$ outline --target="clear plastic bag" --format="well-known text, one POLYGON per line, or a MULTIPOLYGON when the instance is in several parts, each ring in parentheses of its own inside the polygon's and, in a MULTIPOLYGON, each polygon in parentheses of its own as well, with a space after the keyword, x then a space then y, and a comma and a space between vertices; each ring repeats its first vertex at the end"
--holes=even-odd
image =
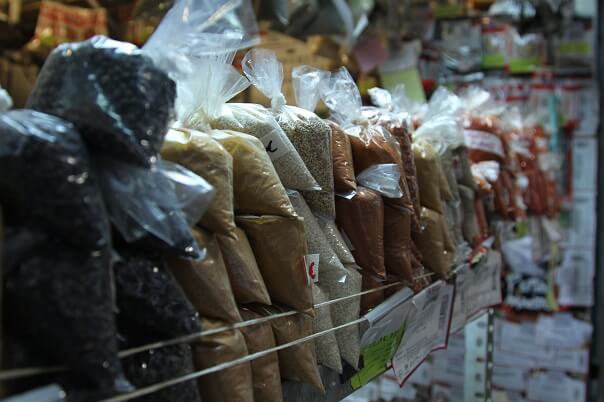
POLYGON ((141 247, 155 247, 176 253, 185 257, 196 258, 203 258, 203 252, 192 237, 190 227, 197 222, 209 204, 213 189, 205 180, 179 165, 164 161, 154 164, 151 169, 142 168, 120 162, 103 160, 99 164, 98 169, 101 186, 111 221, 124 239, 130 243, 139 243, 141 247))
POLYGON ((400 187, 400 178, 401 174, 399 165, 395 164, 377 164, 366 169, 357 175, 357 182, 361 185, 376 191, 388 198, 398 198, 402 197, 402 191, 400 187))
POLYGON ((92 168, 86 148, 73 125, 59 118, 30 110, 14 110, 0 115, 0 202, 3 206, 8 221, 20 223, 27 221, 34 222, 42 227, 48 232, 75 246, 84 248, 91 251, 103 250, 106 255, 110 246, 110 228, 96 175, 92 168))
POLYGON ((295 148, 310 173, 318 183, 317 191, 304 191, 304 196, 312 209, 331 218, 335 218, 334 193, 334 182, 331 152, 331 129, 322 119, 312 112, 319 99, 319 86, 321 82, 321 76, 327 77, 328 73, 309 69, 304 70, 298 69, 293 84, 299 99, 305 101, 305 106, 312 109, 305 109, 286 105, 286 100, 281 91, 283 77, 282 66, 277 59, 274 52, 263 49, 253 49, 246 54, 242 62, 244 72, 253 85, 271 100, 271 112, 295 148))
MULTIPOLYGON (((246 79, 239 74, 231 64, 235 52, 213 52, 195 60, 193 72, 185 79, 179 82, 179 96, 177 107, 180 125, 205 131, 210 127, 219 130, 232 130, 254 136, 261 141, 285 187, 303 190, 316 190, 318 186, 289 139, 270 112, 260 105, 243 103, 226 103, 234 96, 245 89, 249 84, 246 79)), ((211 48, 215 49, 219 44, 232 43, 233 38, 226 35, 216 35, 211 48)), ((205 35, 204 40, 209 42, 212 36, 205 35)))
POLYGON ((12 98, 10 96, 7 91, 0 86, 0 113, 4 113, 8 111, 12 108, 13 104, 12 98))
POLYGON ((181 129, 168 131, 160 153, 164 159, 178 163, 196 174, 205 178, 214 187, 214 196, 207 209, 200 220, 199 225, 214 232, 214 233, 233 237, 235 228, 233 204, 233 158, 224 147, 209 135, 195 130, 181 129))
POLYGON ((158 153, 165 133, 174 117, 174 102, 176 94, 176 86, 167 73, 156 66, 153 61, 132 44, 117 41, 97 35, 88 41, 60 45, 50 54, 39 75, 27 102, 28 108, 59 116, 71 122, 78 128, 92 154, 104 154, 114 158, 144 166, 148 166, 158 153))
POLYGON ((355 262, 354 258, 345 239, 342 236, 335 222, 318 215, 317 220, 327 239, 327 240, 339 259, 344 264, 354 264, 355 262))

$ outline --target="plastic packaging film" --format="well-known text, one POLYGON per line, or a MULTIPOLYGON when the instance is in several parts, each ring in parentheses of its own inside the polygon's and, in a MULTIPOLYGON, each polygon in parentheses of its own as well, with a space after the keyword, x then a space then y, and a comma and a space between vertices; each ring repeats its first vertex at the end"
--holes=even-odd
POLYGON ((180 164, 208 181, 214 188, 213 198, 201 219, 199 225, 217 234, 232 236, 235 228, 233 206, 233 159, 226 149, 208 134, 186 129, 169 130, 161 150, 161 155, 164 159, 180 164))
POLYGON ((25 110, 14 110, 0 115, 0 169, 3 173, 0 177, 0 202, 3 206, 6 216, 19 221, 27 220, 32 221, 61 238, 67 243, 93 251, 97 250, 106 254, 110 245, 110 227, 100 190, 97 176, 93 171, 84 143, 72 124, 59 118, 38 112, 25 110), (32 169, 30 163, 36 163, 36 168, 32 169))
MULTIPOLYGON (((340 374, 343 372, 340 352, 335 332, 332 331, 315 339, 315 348, 318 363, 340 374)), ((313 322, 313 332, 316 333, 332 329, 334 325, 332 320, 331 307, 330 305, 315 307, 315 316, 313 322)), ((321 285, 317 284, 313 284, 313 298, 316 304, 329 301, 329 294, 321 289, 321 285)))
MULTIPOLYGON (((304 220, 308 250, 310 254, 320 254, 317 286, 321 289, 314 289, 314 294, 322 297, 326 300, 315 300, 315 306, 323 301, 349 296, 357 293, 360 286, 360 278, 358 272, 352 272, 344 267, 333 250, 317 219, 313 214, 301 195, 296 192, 290 192, 290 198, 297 212, 304 220)), ((359 299, 352 299, 348 301, 320 307, 321 311, 316 312, 317 317, 325 311, 330 311, 330 322, 333 322, 333 326, 338 326, 353 321, 358 318, 359 299)), ((322 363, 340 373, 342 369, 339 356, 340 352, 347 361, 352 361, 351 365, 356 366, 354 347, 351 340, 344 338, 352 332, 346 328, 334 334, 339 346, 339 352, 336 360, 335 352, 330 352, 329 360, 322 363)), ((317 345, 317 355, 321 364, 323 348, 317 345)), ((331 223, 332 230, 338 231, 335 225, 331 223)), ((329 339, 321 340, 324 345, 329 339)), ((326 328, 327 323, 322 325, 326 328)))
POLYGON ((236 227, 233 237, 217 235, 217 237, 229 277, 231 286, 236 300, 238 304, 243 304, 258 303, 270 305, 271 301, 270 297, 249 241, 244 231, 240 228, 236 227))
POLYGON ((417 170, 417 178, 420 191, 420 199, 422 206, 438 212, 442 213, 443 209, 440 191, 441 170, 439 164, 438 156, 431 145, 427 142, 423 141, 418 141, 413 143, 413 148, 417 170))
MULTIPOLYGON (((236 366, 201 377, 197 380, 200 393, 203 401, 212 402, 228 401, 239 402, 254 402, 254 396, 252 371, 250 363, 246 362, 236 366)), ((195 365, 196 370, 207 368, 248 355, 245 339, 240 330, 234 329, 227 331, 207 336, 192 345, 195 365)), ((202 319, 202 327, 207 329, 223 327, 224 323, 216 320, 202 319)))
MULTIPOLYGON (((279 365, 282 378, 302 382, 313 386, 324 394, 325 390, 317 364, 314 342, 303 342, 279 351, 279 365)), ((298 314, 290 316, 277 318, 270 321, 275 337, 277 345, 282 345, 299 339, 308 336, 313 333, 313 319, 307 315, 303 314, 298 314)), ((263 316, 269 316, 287 311, 287 309, 277 306, 265 307, 253 307, 252 309, 263 316)))
POLYGON ((333 165, 334 183, 334 189, 337 194, 347 194, 355 192, 357 187, 353 162, 352 150, 349 138, 340 126, 334 122, 327 120, 327 124, 331 127, 331 145, 333 165))
POLYGON ((339 260, 344 264, 354 264, 355 262, 354 258, 346 242, 336 224, 335 221, 327 219, 321 216, 316 216, 317 221, 326 237, 332 249, 336 254, 339 260))
POLYGON ((178 258, 171 258, 167 261, 170 269, 181 285, 189 298, 201 316, 217 319, 231 323, 241 321, 222 254, 215 235, 202 229, 197 228, 192 230, 196 241, 207 249, 206 256, 203 260, 197 261, 178 258))
POLYGON ((424 265, 431 271, 442 277, 446 277, 452 267, 454 259, 454 248, 448 234, 442 215, 427 208, 422 208, 422 218, 421 222, 423 229, 420 233, 414 233, 413 238, 420 252, 422 253, 424 265))
POLYGON ((99 36, 86 41, 59 45, 50 55, 40 73, 27 102, 27 107, 61 117, 73 123, 79 129, 92 154, 107 154, 127 162, 148 166, 160 150, 164 135, 174 117, 174 104, 176 93, 176 85, 163 70, 156 67, 153 61, 133 45, 99 36))
MULTIPOLYGON (((312 209, 329 217, 335 217, 334 194, 334 183, 331 150, 331 130, 325 122, 310 110, 286 105, 286 100, 281 91, 283 76, 283 69, 274 52, 264 49, 251 49, 245 56, 242 62, 244 72, 253 85, 271 100, 271 111, 276 120, 295 148, 310 173, 317 182, 319 188, 315 191, 305 191, 304 195, 312 209)), ((299 82, 294 82, 294 86, 298 88, 298 94, 314 92, 314 103, 318 102, 319 94, 319 84, 299 88, 299 82)), ((313 99, 307 99, 310 104, 313 99)), ((312 98, 309 94, 306 98, 312 98)))
MULTIPOLYGON (((254 392, 254 400, 268 402, 282 402, 283 398, 278 353, 274 352, 251 361, 254 392)), ((245 339, 248 351, 251 354, 273 348, 277 345, 271 324, 268 322, 242 328, 241 331, 245 339)), ((251 320, 261 318, 261 315, 256 313, 251 310, 243 307, 240 311, 244 320, 251 320)))
POLYGON ((236 214, 277 215, 286 217, 295 215, 285 189, 278 176, 260 141, 252 136, 227 130, 212 130, 210 134, 233 156, 233 172, 234 206, 236 214))
POLYGON ((304 224, 302 219, 297 217, 288 218, 276 216, 251 216, 247 215, 236 217, 237 224, 245 231, 251 245, 272 301, 283 304, 302 312, 313 314, 313 305, 312 290, 307 281, 307 275, 303 257, 308 254, 305 238, 304 224))
POLYGON ((382 197, 375 191, 358 186, 356 195, 350 199, 339 197, 336 200, 337 218, 336 222, 343 233, 351 241, 353 255, 357 264, 362 267, 363 271, 382 279, 386 279, 386 273, 384 263, 384 208, 382 197))

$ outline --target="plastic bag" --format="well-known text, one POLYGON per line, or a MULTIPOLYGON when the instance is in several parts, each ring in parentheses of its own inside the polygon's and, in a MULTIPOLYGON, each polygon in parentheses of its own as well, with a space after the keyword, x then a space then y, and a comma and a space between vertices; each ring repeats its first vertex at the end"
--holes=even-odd
POLYGON ((214 189, 214 194, 212 199, 201 219, 199 225, 218 234, 232 236, 235 229, 233 205, 233 159, 226 149, 220 145, 217 141, 207 134, 192 130, 182 129, 178 130, 169 130, 161 150, 161 155, 165 159, 179 164, 207 180, 214 189))
POLYGON ((369 188, 378 192, 383 196, 389 198, 398 198, 402 197, 402 192, 399 184, 401 175, 400 166, 396 164, 377 164, 366 169, 357 175, 357 180, 360 185, 369 188))
POLYGON ((276 172, 260 141, 253 136, 226 130, 213 130, 209 133, 233 156, 233 174, 234 206, 236 214, 273 215, 288 217, 296 215, 285 190, 276 172))
POLYGON ((345 239, 343 237, 334 221, 326 219, 320 216, 316 216, 318 224, 320 225, 327 240, 340 261, 344 264, 355 264, 354 258, 345 239))
POLYGON ((352 149, 350 143, 350 139, 339 125, 331 121, 327 120, 327 124, 331 127, 331 147, 333 164, 334 186, 335 193, 344 194, 354 193, 357 187, 353 162, 352 149))
POLYGON ((175 83, 134 45, 109 39, 100 35, 86 41, 60 45, 49 56, 40 73, 27 102, 27 107, 61 117, 73 123, 81 133, 92 154, 105 154, 118 159, 147 167, 159 152, 164 136, 174 115, 175 83))
POLYGON ((237 226, 233 234, 235 238, 224 236, 217 236, 229 277, 230 283, 236 300, 238 304, 242 304, 259 303, 268 305, 272 304, 265 284, 249 241, 244 231, 237 226))
MULTIPOLYGON (((331 331, 315 339, 315 347, 318 364, 335 371, 339 374, 343 372, 340 352, 335 332, 331 331)), ((315 307, 315 316, 313 322, 313 332, 316 333, 324 331, 332 330, 334 326, 330 310, 330 305, 315 307)), ((316 304, 325 302, 330 299, 329 295, 325 292, 317 285, 313 285, 313 298, 316 304)))
POLYGON ((440 187, 441 173, 440 162, 437 154, 431 144, 426 141, 418 141, 413 144, 413 148, 417 170, 417 176, 420 193, 420 199, 422 206, 441 213, 443 212, 443 208, 441 196, 441 185, 440 187))
MULTIPOLYGON (((360 313, 364 315, 385 300, 385 294, 384 290, 380 289, 373 292, 362 295, 361 298, 360 313)), ((369 273, 363 272, 362 277, 362 291, 374 290, 384 286, 384 281, 381 279, 375 277, 369 273)))
POLYGON ((112 298, 110 255, 97 256, 87 251, 73 249, 44 236, 37 228, 22 226, 15 230, 6 231, 3 260, 3 267, 5 274, 5 300, 7 305, 5 321, 7 333, 13 334, 36 356, 43 358, 48 363, 54 365, 64 365, 69 368, 68 379, 79 384, 86 384, 86 389, 106 396, 133 390, 124 376, 119 358, 112 298))
POLYGON ((387 280, 412 282, 413 276, 411 262, 411 212, 388 206, 384 206, 384 258, 387 275, 387 280))
MULTIPOLYGON (((306 341, 278 351, 280 369, 282 378, 301 382, 312 385, 322 393, 326 393, 317 364, 314 342, 306 341)), ((304 314, 297 314, 295 315, 277 318, 270 321, 275 337, 277 345, 283 345, 311 335, 313 332, 313 322, 312 318, 304 314)), ((261 306, 251 308, 263 316, 269 316, 289 311, 279 306, 261 306)))
POLYGON ((215 235, 204 230, 195 228, 192 233, 198 244, 206 249, 206 254, 203 260, 195 261, 186 259, 172 258, 168 259, 168 266, 184 290, 198 312, 204 317, 216 319, 232 323, 241 321, 223 258, 215 235))
MULTIPOLYGON (((195 61, 194 68, 190 75, 179 83, 183 96, 178 101, 179 120, 182 126, 198 129, 207 129, 209 125, 216 130, 232 130, 252 135, 261 141, 285 187, 303 190, 316 190, 318 186, 289 139, 269 111, 257 104, 225 103, 250 84, 231 65, 235 52, 218 53, 206 55, 195 61)), ((219 34, 215 40, 221 43, 232 39, 219 34)))
POLYGON ((139 340, 139 344, 144 342, 157 341, 190 334, 201 331, 198 320, 199 316, 182 289, 169 271, 165 267, 160 256, 153 257, 127 249, 118 251, 123 259, 116 262, 113 269, 116 292, 116 302, 119 313, 117 317, 120 331, 139 340))
POLYGON ((426 268, 442 277, 446 277, 452 268, 454 260, 454 251, 448 235, 443 216, 439 213, 426 208, 422 208, 422 222, 423 230, 419 233, 414 233, 413 238, 417 246, 423 257, 423 262, 426 268))
POLYGON ((317 182, 320 189, 310 192, 304 192, 304 196, 312 209, 329 217, 335 218, 334 193, 334 183, 331 150, 331 129, 324 121, 312 112, 319 99, 319 86, 321 82, 320 74, 328 77, 328 73, 310 69, 302 70, 298 69, 293 81, 294 89, 306 107, 311 108, 306 110, 301 108, 286 105, 285 97, 281 92, 283 77, 282 66, 277 59, 274 52, 264 49, 252 49, 245 56, 242 62, 243 70, 252 84, 271 100, 271 112, 299 154, 310 173, 317 182))
POLYGON ((474 204, 475 192, 470 188, 463 185, 459 185, 459 190, 462 209, 463 213, 462 228, 462 232, 465 240, 471 245, 476 246, 480 243, 481 238, 478 225, 474 204))
MULTIPOLYGON (((153 350, 135 354, 124 359, 124 369, 128 377, 136 387, 144 387, 153 385, 189 374, 194 372, 191 346, 184 344, 167 346, 153 350)), ((144 397, 147 402, 172 402, 177 400, 184 402, 201 402, 196 383, 191 381, 185 381, 154 392, 144 397)))
POLYGON ((0 115, 0 200, 8 220, 20 223, 27 221, 34 222, 48 232, 75 246, 84 248, 90 251, 100 250, 107 254, 110 246, 110 228, 96 176, 92 170, 86 149, 78 133, 71 124, 59 118, 29 110, 14 110, 0 115))
POLYGON ((289 218, 265 215, 263 216, 237 216, 237 223, 246 233, 255 255, 269 293, 273 302, 282 303, 299 311, 313 314, 313 305, 312 291, 309 285, 303 257, 308 254, 305 238, 304 224, 302 219, 297 217, 289 218))
MULTIPOLYGON (((251 361, 251 367, 253 380, 254 396, 254 401, 275 402, 283 402, 283 396, 279 365, 278 352, 273 352, 251 361)), ((274 348, 276 343, 271 324, 268 322, 242 327, 241 331, 245 339, 248 351, 251 354, 274 348)), ((253 320, 263 317, 246 308, 242 308, 240 311, 244 321, 253 320)))
POLYGON ((155 164, 149 169, 110 160, 101 160, 98 169, 101 186, 111 221, 127 243, 136 243, 145 248, 160 248, 190 258, 199 258, 203 256, 203 252, 192 237, 190 227, 197 222, 210 201, 212 194, 212 187, 202 178, 190 171, 171 162, 161 161, 155 164))
POLYGON ((381 196, 375 191, 359 186, 356 195, 349 199, 337 196, 336 201, 336 221, 343 234, 349 239, 352 246, 351 250, 357 264, 365 271, 382 279, 387 278, 384 263, 384 205, 381 196))
MULTIPOLYGON (((250 362, 245 362, 233 367, 215 372, 201 377, 197 380, 200 394, 204 402, 220 402, 224 401, 235 402, 254 402, 252 371, 250 362)), ((235 329, 201 337, 199 341, 193 344, 193 352, 196 371, 247 356, 248 352, 244 338, 240 330, 235 329)), ((226 323, 202 318, 202 327, 209 330, 224 327, 226 323)))
MULTIPOLYGON (((296 192, 290 192, 290 197, 298 215, 303 217, 309 254, 319 254, 318 281, 319 290, 313 290, 320 297, 324 296, 328 299, 336 299, 349 296, 359 292, 360 284, 360 278, 357 279, 358 273, 352 273, 344 267, 333 250, 319 223, 300 194, 296 192)), ((330 312, 333 326, 339 326, 358 319, 359 299, 354 299, 320 307, 324 311, 330 312)), ((350 331, 338 331, 334 334, 339 346, 339 352, 333 351, 329 352, 331 362, 335 361, 336 353, 341 355, 355 367, 357 363, 355 359, 356 354, 354 347, 346 337, 351 336, 350 331)), ((341 373, 342 368, 337 357, 337 363, 330 363, 323 358, 327 347, 328 338, 326 336, 322 346, 317 345, 317 354, 322 364, 341 373)), ((337 228, 331 222, 330 227, 337 232, 337 228)), ((322 302, 315 298, 315 305, 322 302)), ((318 317, 323 311, 316 311, 318 317)))

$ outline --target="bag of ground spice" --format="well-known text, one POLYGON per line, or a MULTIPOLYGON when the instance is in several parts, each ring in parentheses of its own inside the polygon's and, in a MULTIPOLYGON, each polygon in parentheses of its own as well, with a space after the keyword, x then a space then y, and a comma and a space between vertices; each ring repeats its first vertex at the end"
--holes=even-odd
POLYGON ((451 251, 452 247, 442 215, 437 212, 424 207, 422 210, 422 218, 421 222, 422 228, 421 232, 413 234, 413 238, 417 246, 423 257, 423 262, 426 268, 442 277, 446 277, 452 268, 454 255, 451 251))
POLYGON ((236 217, 237 224, 245 231, 252 248, 272 301, 284 304, 299 311, 312 314, 313 305, 312 290, 307 275, 304 258, 308 254, 303 219, 296 217, 288 218, 268 215, 260 216, 245 215, 236 217))
POLYGON ((378 88, 372 88, 368 91, 372 101, 380 109, 378 111, 372 108, 363 108, 364 116, 369 119, 372 123, 382 125, 392 134, 399 144, 403 162, 404 172, 408 188, 413 205, 415 216, 412 221, 413 227, 417 229, 421 211, 419 196, 419 190, 417 182, 417 175, 415 161, 412 146, 412 134, 414 129, 411 113, 411 105, 402 86, 398 86, 393 89, 391 93, 384 89, 378 88))
POLYGON ((259 268, 254 254, 248 239, 244 231, 240 228, 236 227, 233 233, 235 237, 224 236, 218 235, 217 237, 229 277, 234 296, 238 304, 243 304, 258 303, 270 305, 271 303, 270 297, 259 268))
POLYGON ((312 209, 329 217, 335 217, 333 171, 331 153, 331 131, 328 125, 313 112, 319 97, 318 88, 323 75, 329 74, 314 70, 295 70, 293 85, 300 101, 299 107, 288 106, 281 90, 283 79, 283 69, 274 52, 264 49, 255 48, 247 52, 242 62, 243 71, 252 84, 271 100, 271 106, 270 111, 296 149, 309 171, 317 182, 320 189, 311 192, 305 191, 304 195, 312 209))
MULTIPOLYGON (((304 220, 308 249, 310 254, 319 254, 319 264, 317 272, 317 283, 320 288, 319 293, 325 293, 328 298, 332 300, 353 295, 360 291, 360 275, 345 268, 334 252, 320 225, 301 195, 296 192, 290 192, 290 198, 297 212, 304 220)), ((343 325, 358 318, 359 298, 323 306, 323 310, 331 311, 331 320, 334 326, 343 325)), ((344 329, 335 333, 341 355, 355 367, 357 363, 355 348, 346 337, 351 335, 349 330, 344 329)), ((340 358, 335 359, 336 349, 329 352, 333 356, 330 360, 337 363, 337 365, 324 363, 325 366, 342 371, 339 362, 340 358)), ((317 354, 320 363, 322 363, 323 348, 317 345, 317 354)), ((320 304, 320 300, 315 299, 315 305, 320 304)), ((317 316, 321 314, 320 310, 316 312, 317 316)), ((324 344, 328 340, 327 335, 324 344)), ((338 228, 333 228, 336 232, 338 228)))
POLYGON ((326 122, 330 127, 331 131, 331 145, 333 166, 334 184, 334 191, 339 194, 345 194, 354 193, 357 187, 353 162, 352 150, 349 138, 341 127, 336 123, 327 119, 326 122))
POLYGON ((336 254, 342 264, 355 264, 354 258, 351 252, 347 241, 343 238, 341 233, 336 224, 336 222, 317 215, 315 215, 317 221, 332 249, 336 254))
MULTIPOLYGON (((282 378, 290 380, 302 382, 313 386, 323 393, 325 391, 317 364, 314 342, 310 341, 298 343, 294 345, 278 351, 280 369, 282 378)), ((277 345, 283 345, 304 338, 313 334, 313 322, 312 318, 304 314, 295 314, 270 320, 277 345)), ((289 310, 279 306, 254 306, 252 309, 263 316, 269 316, 286 312, 289 310)))
MULTIPOLYGON (((282 402, 283 398, 278 353, 273 352, 259 358, 250 361, 252 373, 254 393, 254 401, 259 402, 282 402)), ((251 325, 241 328, 241 331, 245 339, 249 354, 252 354, 274 348, 276 344, 275 338, 271 324, 268 321, 263 323, 251 325)), ((259 314, 247 308, 241 308, 240 313, 245 321, 255 320, 263 317, 259 314)))
POLYGON ((388 280, 403 281, 412 282, 413 276, 411 262, 411 216, 413 212, 389 206, 384 206, 384 259, 388 280))
POLYGON ((161 151, 162 158, 179 164, 205 178, 214 188, 214 195, 206 211, 202 217, 199 225, 217 234, 232 236, 235 228, 233 206, 233 159, 226 149, 209 135, 195 130, 183 129, 174 130, 170 129, 166 135, 161 151))
POLYGON ((233 173, 234 207, 236 214, 273 215, 288 217, 296 215, 284 188, 259 140, 249 135, 227 130, 211 130, 210 135, 220 143, 233 157, 233 173))
POLYGON ((168 258, 168 266, 201 316, 222 320, 230 323, 242 321, 241 320, 230 283, 229 278, 218 242, 215 235, 203 229, 195 228, 193 234, 196 241, 206 249, 206 257, 201 260, 191 260, 179 258, 168 258))
POLYGON ((475 247, 480 243, 480 234, 474 204, 475 193, 474 190, 464 185, 459 184, 459 189, 461 205, 463 213, 462 228, 463 237, 467 242, 475 247))
POLYGON ((361 300, 360 309, 360 313, 364 315, 385 300, 385 295, 384 290, 379 288, 385 285, 384 280, 375 277, 368 273, 363 272, 362 277, 362 291, 376 290, 372 292, 362 295, 361 300))
MULTIPOLYGON (((250 362, 245 362, 230 368, 218 371, 198 378, 199 392, 204 402, 254 402, 253 378, 250 362)), ((222 363, 226 363, 248 355, 245 339, 239 330, 233 329, 202 337, 192 345, 195 369, 200 370, 206 369, 222 363)), ((203 318, 201 322, 202 327, 207 330, 220 328, 226 326, 224 322, 203 318)))
POLYGON ((356 262, 364 271, 383 279, 387 278, 384 263, 384 207, 381 195, 372 190, 359 186, 356 194, 349 199, 340 196, 336 197, 336 222, 343 235, 350 240, 352 252, 356 262))
POLYGON ((417 170, 417 174, 421 205, 432 210, 442 213, 443 209, 441 194, 441 170, 437 153, 429 142, 421 140, 413 142, 413 148, 417 170))

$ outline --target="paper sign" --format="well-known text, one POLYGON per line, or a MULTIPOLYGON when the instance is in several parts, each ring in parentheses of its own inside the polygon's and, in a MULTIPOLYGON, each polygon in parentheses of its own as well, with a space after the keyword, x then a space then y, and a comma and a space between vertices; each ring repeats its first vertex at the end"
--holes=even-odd
POLYGON ((455 286, 439 281, 413 297, 408 317, 406 321, 406 332, 394 357, 392 364, 398 381, 402 385, 411 374, 428 355, 432 351, 446 346, 452 310, 455 286))
POLYGON ((583 381, 574 379, 560 372, 550 372, 539 372, 535 373, 530 377, 528 382, 527 399, 532 401, 547 402, 584 402, 586 399, 586 385, 583 381))
POLYGON ((529 372, 517 367, 510 367, 500 366, 496 364, 493 368, 492 375, 492 384, 503 389, 515 391, 525 391, 527 386, 526 378, 529 372))
POLYGON ((304 256, 304 260, 306 269, 307 277, 307 284, 310 286, 311 283, 317 283, 319 280, 319 266, 320 254, 310 254, 304 256))
POLYGON ((390 364, 392 358, 405 332, 404 327, 388 335, 381 338, 377 341, 367 346, 362 348, 361 352, 363 357, 364 367, 356 374, 351 378, 351 384, 354 389, 358 389, 379 375, 385 372, 390 364))
POLYGON ((568 349, 585 347, 591 340, 593 331, 593 327, 591 323, 574 318, 571 313, 560 313, 549 316, 540 315, 535 325, 535 330, 539 335, 535 343, 550 346, 557 349, 564 348, 568 349))
POLYGON ((572 142, 572 185, 573 193, 584 191, 594 192, 596 190, 597 168, 597 155, 598 151, 597 140, 596 138, 583 137, 585 138, 575 138, 572 142))
POLYGON ((464 289, 465 296, 464 297, 466 315, 468 319, 480 311, 487 308, 501 303, 502 299, 501 292, 501 275, 502 259, 501 254, 491 249, 484 260, 472 269, 467 272, 464 289))
POLYGON ((493 153, 503 158, 504 154, 503 145, 501 140, 498 136, 491 133, 482 131, 474 130, 464 130, 464 137, 465 143, 468 148, 481 150, 489 153, 493 153))
POLYGON ((594 302, 594 282, 595 268, 594 253, 592 249, 580 250, 573 249, 566 251, 563 263, 555 272, 555 281, 558 288, 558 304, 565 306, 591 307, 594 302))
POLYGON ((571 213, 571 227, 569 232, 570 242, 571 246, 575 248, 591 248, 595 244, 596 228, 596 193, 588 194, 575 194, 573 197, 573 203, 571 213))
POLYGON ((411 376, 408 381, 407 385, 411 384, 415 384, 428 387, 432 381, 432 377, 433 367, 432 363, 428 361, 424 361, 416 370, 411 376))

